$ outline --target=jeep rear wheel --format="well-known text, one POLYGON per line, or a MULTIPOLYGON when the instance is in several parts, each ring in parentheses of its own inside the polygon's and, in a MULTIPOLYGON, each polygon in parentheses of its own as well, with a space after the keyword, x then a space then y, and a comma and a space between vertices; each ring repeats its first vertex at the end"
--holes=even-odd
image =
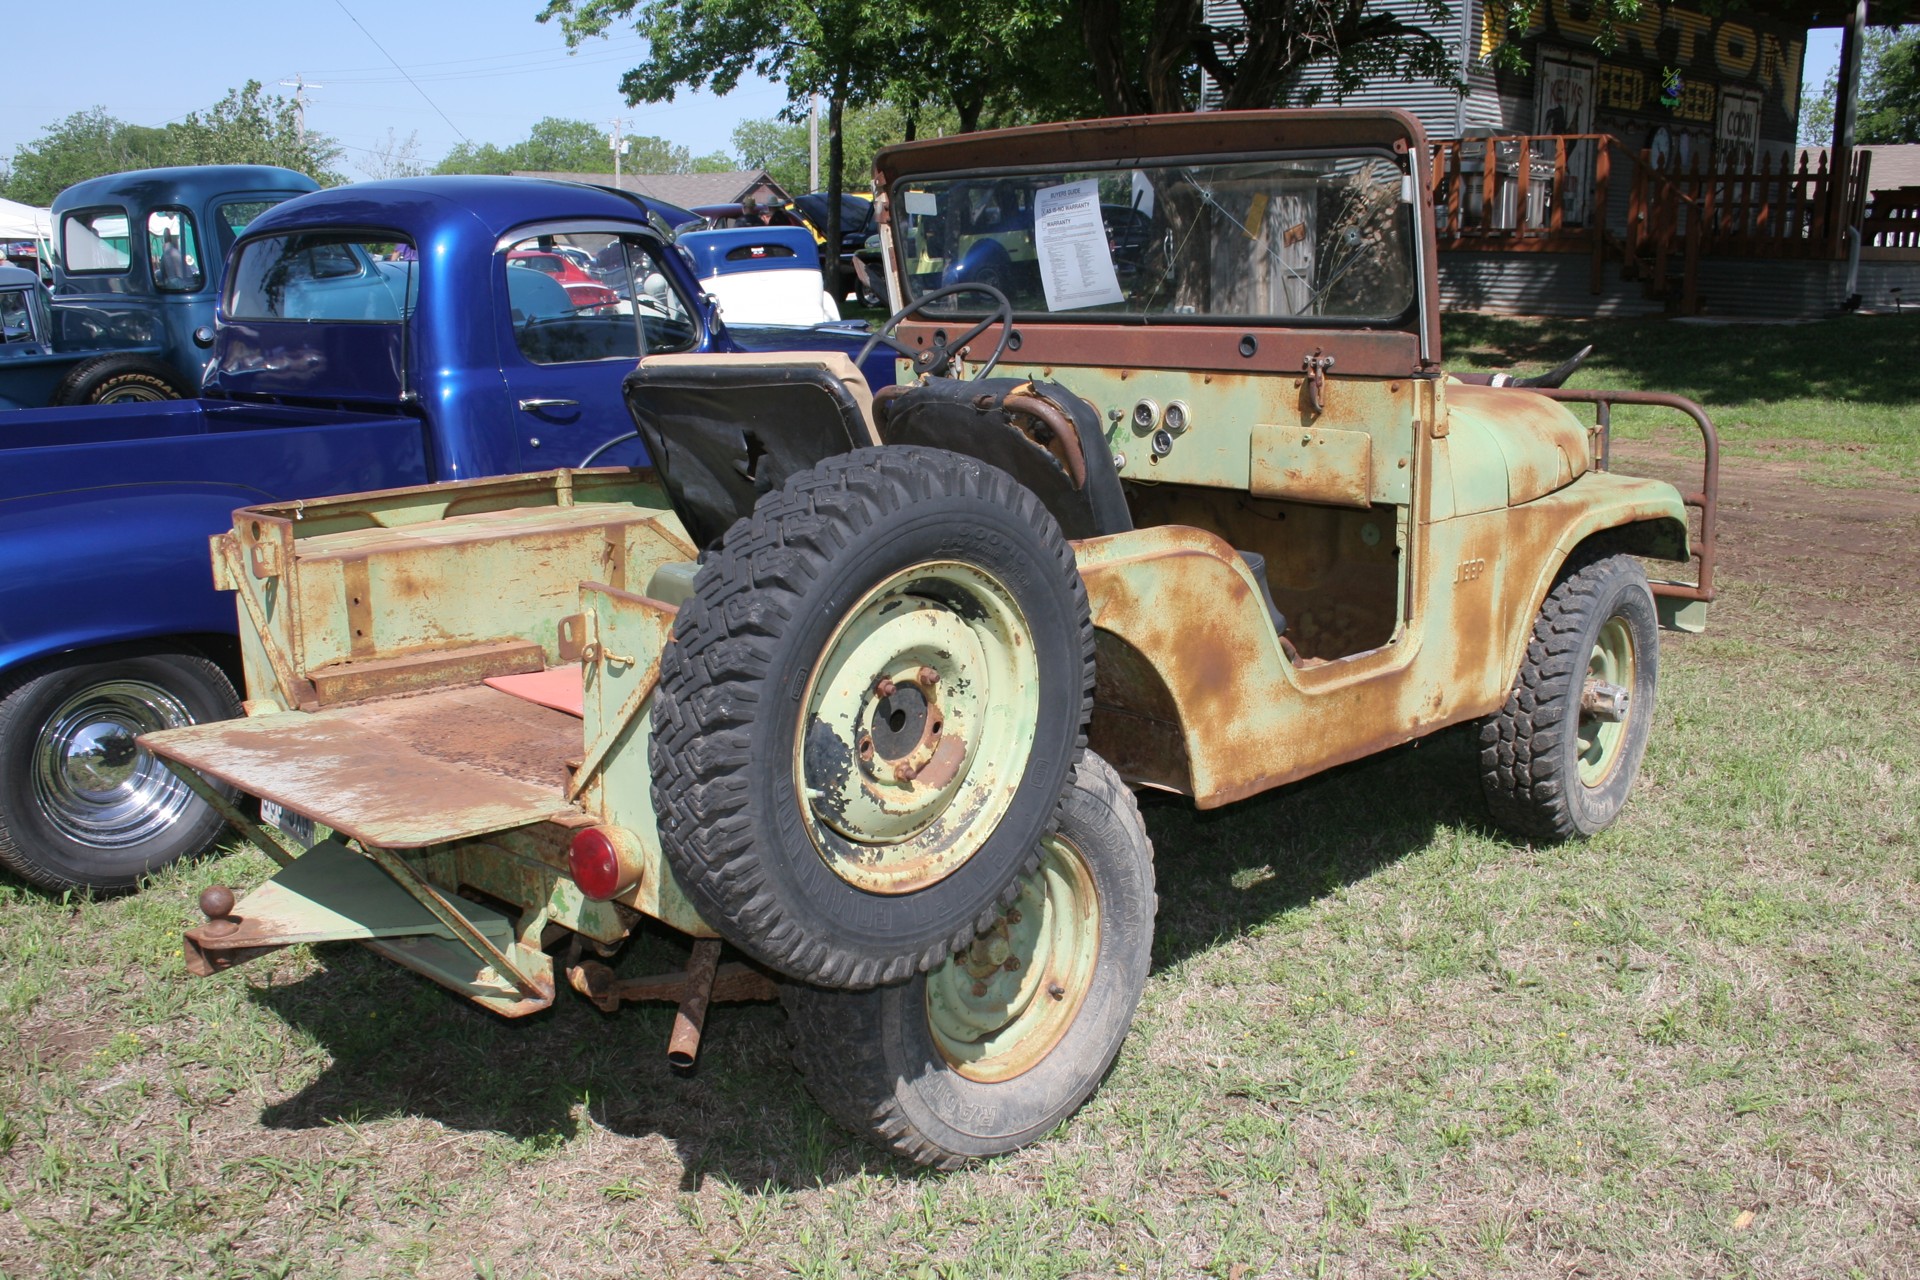
POLYGON ((742 951, 784 974, 830 987, 863 987, 901 979, 940 960, 992 922, 1053 826, 1083 746, 1092 693, 1093 645, 1088 605, 1070 547, 1037 499, 1001 470, 947 451, 896 447, 860 450, 824 462, 765 497, 705 560, 663 657, 650 752, 654 802, 664 854, 701 915, 742 951))
POLYGON ((1152 848, 1133 798, 1105 760, 1088 753, 1038 868, 1023 879, 1015 902, 990 929, 934 969, 902 984, 861 992, 830 991, 794 984, 784 988, 795 1060, 817 1102, 833 1117, 878 1145, 921 1163, 953 1168, 969 1159, 1009 1152, 1044 1135, 1077 1110, 1099 1084, 1128 1032, 1149 968, 1155 906, 1152 848))
POLYGON ((1511 694, 1503 709, 1480 722, 1482 779, 1491 812, 1497 823, 1523 837, 1550 841, 1592 836, 1612 824, 1624 807, 1637 775, 1651 726, 1659 652, 1657 614, 1644 571, 1629 555, 1598 558, 1566 574, 1547 595, 1511 694))

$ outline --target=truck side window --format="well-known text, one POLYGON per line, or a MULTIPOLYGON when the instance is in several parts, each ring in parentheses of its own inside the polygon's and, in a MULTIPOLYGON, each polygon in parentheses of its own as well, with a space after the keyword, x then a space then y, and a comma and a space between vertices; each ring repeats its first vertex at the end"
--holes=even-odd
POLYGON ((205 280, 197 234, 192 217, 184 208, 164 208, 151 211, 148 217, 147 233, 149 262, 155 289, 164 292, 193 292, 203 287, 205 280))
POLYGON ((223 261, 236 240, 249 224, 262 213, 283 201, 283 199, 265 199, 229 201, 217 206, 215 213, 215 232, 217 239, 217 257, 223 261))
POLYGON ((131 262, 129 217, 123 208, 109 207, 68 212, 63 219, 61 254, 65 269, 72 274, 114 274, 126 272, 131 262))
POLYGON ((241 246, 228 286, 227 313, 234 320, 302 321, 399 323, 411 312, 418 293, 418 261, 412 244, 392 238, 376 240, 349 234, 315 233, 260 237, 241 246))
POLYGON ((648 353, 690 348, 698 332, 681 299, 670 288, 643 240, 604 233, 581 232, 530 238, 511 245, 504 256, 507 296, 516 344, 524 357, 538 365, 609 360, 634 361, 648 353))
POLYGON ((23 290, 8 290, 0 293, 0 343, 29 342, 35 340, 27 292, 23 290))

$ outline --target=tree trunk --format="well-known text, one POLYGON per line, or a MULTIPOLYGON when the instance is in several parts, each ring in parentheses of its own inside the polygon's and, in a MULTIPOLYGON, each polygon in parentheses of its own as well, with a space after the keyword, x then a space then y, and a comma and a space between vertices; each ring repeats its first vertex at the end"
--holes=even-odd
POLYGON ((829 159, 828 206, 825 248, 822 265, 823 275, 828 293, 837 300, 843 296, 840 274, 841 205, 844 188, 844 154, 842 126, 845 101, 845 77, 837 78, 829 97, 829 159))

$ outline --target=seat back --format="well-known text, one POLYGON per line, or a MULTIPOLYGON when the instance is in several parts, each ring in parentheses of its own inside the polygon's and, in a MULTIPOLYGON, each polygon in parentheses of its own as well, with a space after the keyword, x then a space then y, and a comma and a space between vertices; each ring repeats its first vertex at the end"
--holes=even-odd
POLYGON ((750 513, 757 499, 825 458, 874 444, 871 394, 861 373, 845 354, 832 352, 758 352, 734 354, 673 354, 647 357, 624 380, 624 395, 639 434, 675 510, 694 542, 703 549, 713 546, 734 522, 750 513))
POLYGON ((1134 527, 1098 409, 1059 384, 1008 378, 966 380, 933 378, 911 387, 889 388, 876 408, 875 423, 882 443, 924 445, 972 456, 1007 471, 1038 496, 1070 540, 1130 531, 1134 527))

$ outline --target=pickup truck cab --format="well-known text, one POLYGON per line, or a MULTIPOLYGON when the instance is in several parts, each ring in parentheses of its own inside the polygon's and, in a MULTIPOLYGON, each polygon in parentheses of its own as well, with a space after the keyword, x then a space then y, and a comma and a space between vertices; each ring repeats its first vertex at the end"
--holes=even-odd
POLYGON ((641 462, 621 383, 643 354, 804 348, 852 354, 866 335, 843 328, 760 330, 725 326, 645 201, 582 184, 509 178, 447 177, 364 184, 314 193, 260 212, 234 241, 204 399, 19 411, 0 417, 0 863, 46 887, 130 888, 145 873, 209 843, 218 822, 132 742, 135 733, 238 713, 236 616, 206 574, 205 545, 238 507, 287 498, 476 478, 581 462, 604 445, 609 462, 641 462), (578 244, 619 264, 604 294, 577 306, 561 282, 514 257, 578 244))
MULTIPOLYGON (((62 192, 53 204, 52 219, 58 245, 50 310, 29 344, 9 346, 0 362, 0 408, 139 402, 196 395, 212 360, 213 322, 226 253, 253 217, 281 202, 318 189, 311 177, 273 166, 191 166, 137 171, 83 181, 62 192)), ((0 280, 0 291, 10 298, 20 288, 11 278, 0 280)))

